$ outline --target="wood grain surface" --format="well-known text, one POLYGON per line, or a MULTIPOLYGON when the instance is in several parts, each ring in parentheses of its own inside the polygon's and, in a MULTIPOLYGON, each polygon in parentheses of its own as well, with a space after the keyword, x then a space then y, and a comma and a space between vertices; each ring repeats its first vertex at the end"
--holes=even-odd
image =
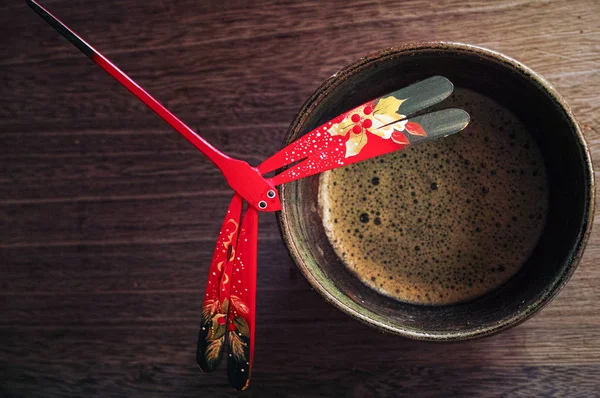
MULTIPOLYGON (((0 10, 0 397, 98 396, 167 396, 219 397, 232 395, 224 371, 209 375, 199 373, 194 356, 202 295, 213 246, 231 192, 217 170, 194 148, 48 26, 20 0, 4 0, 0 10)), ((600 3, 596 0, 566 1, 364 1, 244 2, 221 0, 41 0, 43 4, 106 55, 218 148, 255 164, 277 150, 295 113, 319 84, 349 62, 380 49, 412 41, 437 40, 459 41, 484 46, 518 59, 546 77, 569 102, 590 143, 596 164, 600 164, 600 3)), ((379 332, 354 321, 331 306, 312 290, 289 258, 272 215, 262 215, 260 230, 256 356, 253 382, 247 396, 335 396, 346 397, 405 396, 598 396, 600 389, 600 228, 597 224, 577 273, 553 303, 530 321, 498 335, 465 343, 439 344, 412 341, 379 332)))

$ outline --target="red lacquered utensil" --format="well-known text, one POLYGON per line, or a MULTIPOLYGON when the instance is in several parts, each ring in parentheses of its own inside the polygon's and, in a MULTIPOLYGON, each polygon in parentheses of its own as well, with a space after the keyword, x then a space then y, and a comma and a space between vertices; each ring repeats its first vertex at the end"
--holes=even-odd
MULTIPOLYGON (((273 158, 285 163, 300 162, 272 178, 271 182, 276 186, 284 183, 303 178, 335 168, 344 166, 402 149, 408 146, 440 138, 457 132, 463 129, 469 123, 469 115, 461 109, 448 109, 408 119, 402 114, 403 120, 382 129, 372 128, 372 119, 363 113, 365 108, 369 111, 370 104, 341 115, 310 133, 308 139, 301 138, 299 144, 293 143, 267 160, 269 168, 274 166, 273 158), (315 152, 311 150, 322 142, 327 149, 321 152, 315 152), (363 119, 356 118, 358 122, 353 122, 351 118, 362 114, 363 119)), ((258 168, 260 172, 263 168, 263 163, 258 168)))
POLYGON ((28 5, 56 30, 120 83, 162 118, 166 122, 182 135, 204 154, 220 169, 230 186, 254 207, 262 211, 276 211, 281 209, 277 192, 269 181, 264 179, 256 168, 251 167, 248 163, 228 156, 215 148, 173 114, 109 60, 43 7, 36 0, 27 0, 28 5))
POLYGON ((228 373, 230 384, 237 389, 247 388, 251 374, 254 342, 258 222, 258 211, 281 211, 281 205, 275 186, 404 148, 411 145, 446 136, 462 130, 469 122, 469 115, 461 109, 449 109, 413 117, 418 112, 447 98, 453 90, 453 84, 444 77, 436 76, 373 100, 344 113, 320 126, 280 151, 255 168, 242 161, 230 157, 217 150, 170 112, 123 72, 35 1, 27 0, 28 4, 47 22, 154 111, 202 152, 220 169, 235 192, 230 204, 218 238, 210 268, 204 301, 197 351, 197 361, 202 371, 211 372, 219 365, 226 346, 228 353, 228 373), (262 175, 291 164, 293 165, 274 177, 267 179, 262 175), (246 213, 242 218, 244 200, 248 202, 246 213))
POLYGON ((255 208, 249 206, 242 221, 243 200, 240 195, 234 194, 218 238, 212 261, 206 290, 198 339, 197 362, 201 369, 206 372, 214 371, 221 361, 224 348, 227 347, 228 355, 228 372, 230 384, 237 389, 246 388, 250 377, 253 355, 255 316, 256 276, 256 256, 258 236, 258 214, 255 208))
MULTIPOLYGON (((287 146, 263 162, 259 167, 259 171, 264 174, 300 160, 339 146, 339 142, 331 137, 348 137, 348 133, 359 134, 367 130, 375 135, 389 139, 393 131, 401 132, 408 131, 405 122, 395 126, 393 125, 420 111, 444 100, 452 93, 454 86, 446 77, 435 76, 395 91, 354 108, 324 123, 287 146)), ((417 127, 409 124, 410 131, 419 135, 417 127)), ((402 141, 401 136, 396 134, 395 141, 402 141)), ((346 155, 346 148, 343 148, 343 154, 346 155)), ((348 153, 349 157, 356 155, 348 153)))
MULTIPOLYGON (((297 163, 270 179, 273 184, 277 185, 401 149, 407 146, 449 135, 462 130, 469 122, 469 115, 461 109, 449 109, 410 118, 399 113, 413 114, 446 98, 452 93, 453 85, 445 78, 436 76, 366 103, 327 122, 287 146, 260 165, 257 169, 264 174, 289 164, 297 163), (352 146, 358 135, 366 141, 358 148, 352 146), (375 123, 364 123, 372 117, 380 117, 375 123), (403 97, 411 93, 418 93, 413 97, 403 97), (355 114, 362 115, 360 119, 355 118, 355 114), (390 118, 394 121, 385 124, 390 118), (353 128, 360 125, 360 130, 353 128)), ((244 226, 248 217, 252 217, 251 225, 255 224, 256 213, 247 212, 241 227, 242 231, 236 242, 234 234, 239 223, 240 210, 235 194, 219 236, 210 270, 200 330, 198 338, 197 361, 202 370, 208 372, 215 370, 223 353, 222 346, 226 340, 229 348, 228 361, 228 373, 230 382, 235 388, 244 389, 249 381, 253 356, 255 313, 254 305, 256 293, 256 243, 257 231, 248 232, 244 226), (222 264, 227 249, 232 254, 228 261, 233 264, 233 270, 222 264), (221 280, 221 289, 218 294, 215 290, 215 280, 221 280), (236 265, 238 261, 244 263, 243 268, 236 265), (238 278, 237 271, 244 275, 238 278), (236 289, 236 283, 243 287, 236 289), (235 203, 235 210, 231 210, 235 203)))

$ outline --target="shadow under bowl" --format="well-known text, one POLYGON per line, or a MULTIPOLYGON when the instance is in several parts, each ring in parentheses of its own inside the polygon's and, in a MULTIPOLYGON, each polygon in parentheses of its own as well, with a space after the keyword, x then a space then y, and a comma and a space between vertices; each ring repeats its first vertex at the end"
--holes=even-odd
POLYGON ((545 80, 523 65, 496 52, 464 44, 437 42, 408 45, 387 50, 359 60, 338 72, 324 83, 304 105, 290 127, 284 142, 285 146, 330 119, 345 111, 372 99, 434 75, 446 76, 458 87, 469 89, 493 99, 518 117, 535 140, 542 154, 547 172, 549 189, 549 205, 546 224, 537 245, 529 258, 517 274, 501 287, 469 302, 442 306, 428 306, 403 303, 381 294, 362 283, 342 262, 334 251, 326 235, 318 209, 319 175, 307 178, 281 186, 282 212, 277 215, 281 233, 293 259, 314 288, 335 306, 355 318, 377 328, 410 338, 445 341, 467 339, 491 334, 522 322, 545 306, 567 282, 578 264, 591 230, 594 204, 594 184, 592 163, 586 142, 567 105, 545 80))

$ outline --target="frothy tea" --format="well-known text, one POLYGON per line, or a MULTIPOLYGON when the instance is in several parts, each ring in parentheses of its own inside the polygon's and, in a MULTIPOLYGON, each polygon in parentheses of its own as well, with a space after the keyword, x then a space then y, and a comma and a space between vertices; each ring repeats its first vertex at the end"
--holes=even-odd
POLYGON ((338 256, 364 283, 384 294, 405 302, 420 304, 444 305, 473 299, 503 284, 515 274, 533 251, 543 228, 548 205, 548 188, 543 159, 533 139, 518 119, 498 103, 475 92, 457 88, 452 97, 444 102, 444 107, 457 107, 467 110, 471 116, 471 123, 463 132, 446 138, 325 173, 320 176, 319 201, 326 233, 338 256))

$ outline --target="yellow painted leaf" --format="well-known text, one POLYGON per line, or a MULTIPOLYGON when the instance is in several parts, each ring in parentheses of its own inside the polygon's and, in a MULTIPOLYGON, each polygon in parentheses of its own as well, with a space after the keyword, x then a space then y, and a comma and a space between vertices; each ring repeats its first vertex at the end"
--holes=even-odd
POLYGON ((350 133, 349 139, 346 142, 346 152, 345 156, 346 158, 357 155, 367 143, 367 135, 365 130, 358 134, 350 133))
POLYGON ((392 96, 379 100, 373 111, 374 115, 382 114, 387 115, 393 117, 397 119, 399 116, 397 112, 400 106, 405 100, 400 100, 392 96))
POLYGON ((350 120, 350 118, 345 118, 343 121, 337 124, 333 124, 328 130, 329 134, 333 136, 345 136, 348 132, 354 125, 355 123, 350 120))

